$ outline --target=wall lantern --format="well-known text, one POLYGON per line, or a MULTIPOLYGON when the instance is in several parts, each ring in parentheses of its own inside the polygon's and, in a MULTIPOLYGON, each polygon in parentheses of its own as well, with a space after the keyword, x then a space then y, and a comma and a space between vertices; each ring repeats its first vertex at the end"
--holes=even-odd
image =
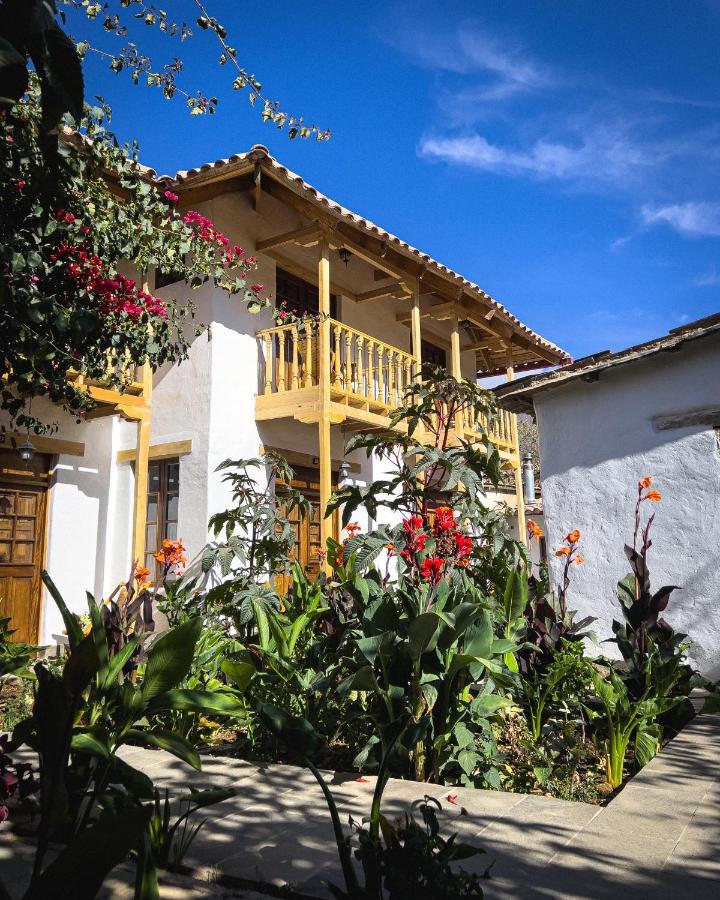
POLYGON ((36 449, 29 439, 19 446, 18 450, 20 458, 26 466, 33 460, 36 450, 36 449))
POLYGON ((347 267, 352 255, 351 251, 345 247, 341 247, 338 251, 339 258, 347 267))
POLYGON ((348 480, 350 476, 351 470, 350 464, 344 460, 339 464, 338 471, 338 482, 342 483, 348 480))

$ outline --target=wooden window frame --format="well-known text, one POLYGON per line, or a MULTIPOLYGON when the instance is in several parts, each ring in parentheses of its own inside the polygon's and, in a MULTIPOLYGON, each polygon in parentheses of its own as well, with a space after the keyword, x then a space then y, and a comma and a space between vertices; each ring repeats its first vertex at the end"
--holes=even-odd
POLYGON ((152 573, 154 564, 156 579, 160 574, 160 564, 153 559, 153 555, 160 549, 163 540, 167 537, 168 525, 173 523, 177 525, 178 519, 169 520, 167 514, 168 502, 171 496, 177 496, 179 504, 180 488, 180 462, 179 457, 170 457, 150 461, 148 472, 148 489, 145 502, 147 506, 152 495, 157 496, 157 518, 153 521, 146 517, 145 536, 145 559, 144 564, 152 573), (178 466, 177 489, 173 491, 168 491, 169 472, 170 466, 178 466), (159 479, 158 491, 150 490, 151 482, 150 471, 155 465, 158 469, 159 479), (148 529, 155 526, 156 532, 155 547, 149 547, 148 536, 148 529))

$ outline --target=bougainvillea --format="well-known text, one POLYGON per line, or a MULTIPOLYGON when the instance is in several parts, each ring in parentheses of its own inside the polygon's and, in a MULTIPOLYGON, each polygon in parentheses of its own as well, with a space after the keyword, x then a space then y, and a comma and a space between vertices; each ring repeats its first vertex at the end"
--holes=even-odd
POLYGON ((110 111, 106 106, 87 108, 79 132, 62 132, 58 152, 48 155, 42 120, 39 83, 33 76, 28 92, 19 103, 0 111, 0 182, 3 200, 0 210, 0 367, 7 377, 0 393, 0 407, 8 413, 13 427, 40 429, 48 424, 33 416, 30 403, 34 397, 45 397, 80 416, 94 403, 86 390, 67 377, 70 370, 120 390, 138 366, 147 363, 154 369, 165 363, 181 361, 187 354, 190 340, 205 328, 194 320, 192 290, 209 281, 230 295, 237 295, 255 313, 272 305, 259 283, 247 286, 257 261, 223 235, 206 216, 194 210, 181 209, 178 195, 155 184, 151 173, 139 163, 137 145, 121 146, 107 127, 110 111), (179 277, 170 300, 158 298, 148 288, 148 275, 153 269, 179 277))

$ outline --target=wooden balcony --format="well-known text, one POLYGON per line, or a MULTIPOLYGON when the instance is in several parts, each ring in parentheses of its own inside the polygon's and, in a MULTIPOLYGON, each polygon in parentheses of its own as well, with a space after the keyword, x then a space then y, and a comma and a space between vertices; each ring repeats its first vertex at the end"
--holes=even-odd
POLYGON ((108 379, 90 379, 75 370, 68 371, 68 380, 72 385, 89 393, 97 405, 86 413, 86 419, 94 419, 118 413, 128 420, 137 420, 149 417, 151 386, 151 374, 148 368, 128 364, 125 360, 119 361, 113 358, 108 358, 108 379), (121 385, 120 390, 116 385, 115 377, 119 375, 121 385))
MULTIPOLYGON (((406 391, 416 375, 418 366, 414 355, 330 318, 329 412, 331 423, 387 428, 393 413, 402 403, 406 391)), ((308 327, 290 324, 265 329, 257 333, 259 348, 259 392, 256 399, 256 419, 291 418, 306 423, 319 422, 321 407, 321 367, 319 356, 319 326, 314 323, 308 327)), ((514 416, 502 409, 490 433, 491 440, 506 461, 516 461, 514 416)), ((462 438, 472 440, 487 430, 487 423, 476 418, 471 409, 462 413, 462 438)))

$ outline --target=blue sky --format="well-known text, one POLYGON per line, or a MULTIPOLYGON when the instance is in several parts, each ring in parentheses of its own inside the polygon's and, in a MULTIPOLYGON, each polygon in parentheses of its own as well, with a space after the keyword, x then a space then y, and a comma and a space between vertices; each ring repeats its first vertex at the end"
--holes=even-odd
MULTIPOLYGON (((529 325, 577 356, 649 339, 677 325, 720 310, 720 0, 512 0, 452 2, 266 2, 255 7, 224 0, 209 0, 208 7, 226 26, 241 61, 287 109, 334 131, 329 143, 289 141, 284 133, 262 123, 243 95, 230 89, 231 71, 217 66, 218 50, 211 35, 199 32, 182 45, 152 28, 134 31, 141 49, 161 64, 179 54, 186 64, 179 83, 221 98, 216 117, 189 117, 180 98, 165 102, 157 91, 132 85, 126 75, 115 75, 91 55, 86 67, 89 94, 101 94, 114 106, 114 128, 122 139, 138 138, 144 162, 165 173, 242 151, 258 142, 325 193, 420 248, 482 286, 529 325)), ((71 17, 70 30, 109 50, 118 39, 71 17)), ((196 8, 190 0, 176 0, 168 10, 193 22, 196 8)))

